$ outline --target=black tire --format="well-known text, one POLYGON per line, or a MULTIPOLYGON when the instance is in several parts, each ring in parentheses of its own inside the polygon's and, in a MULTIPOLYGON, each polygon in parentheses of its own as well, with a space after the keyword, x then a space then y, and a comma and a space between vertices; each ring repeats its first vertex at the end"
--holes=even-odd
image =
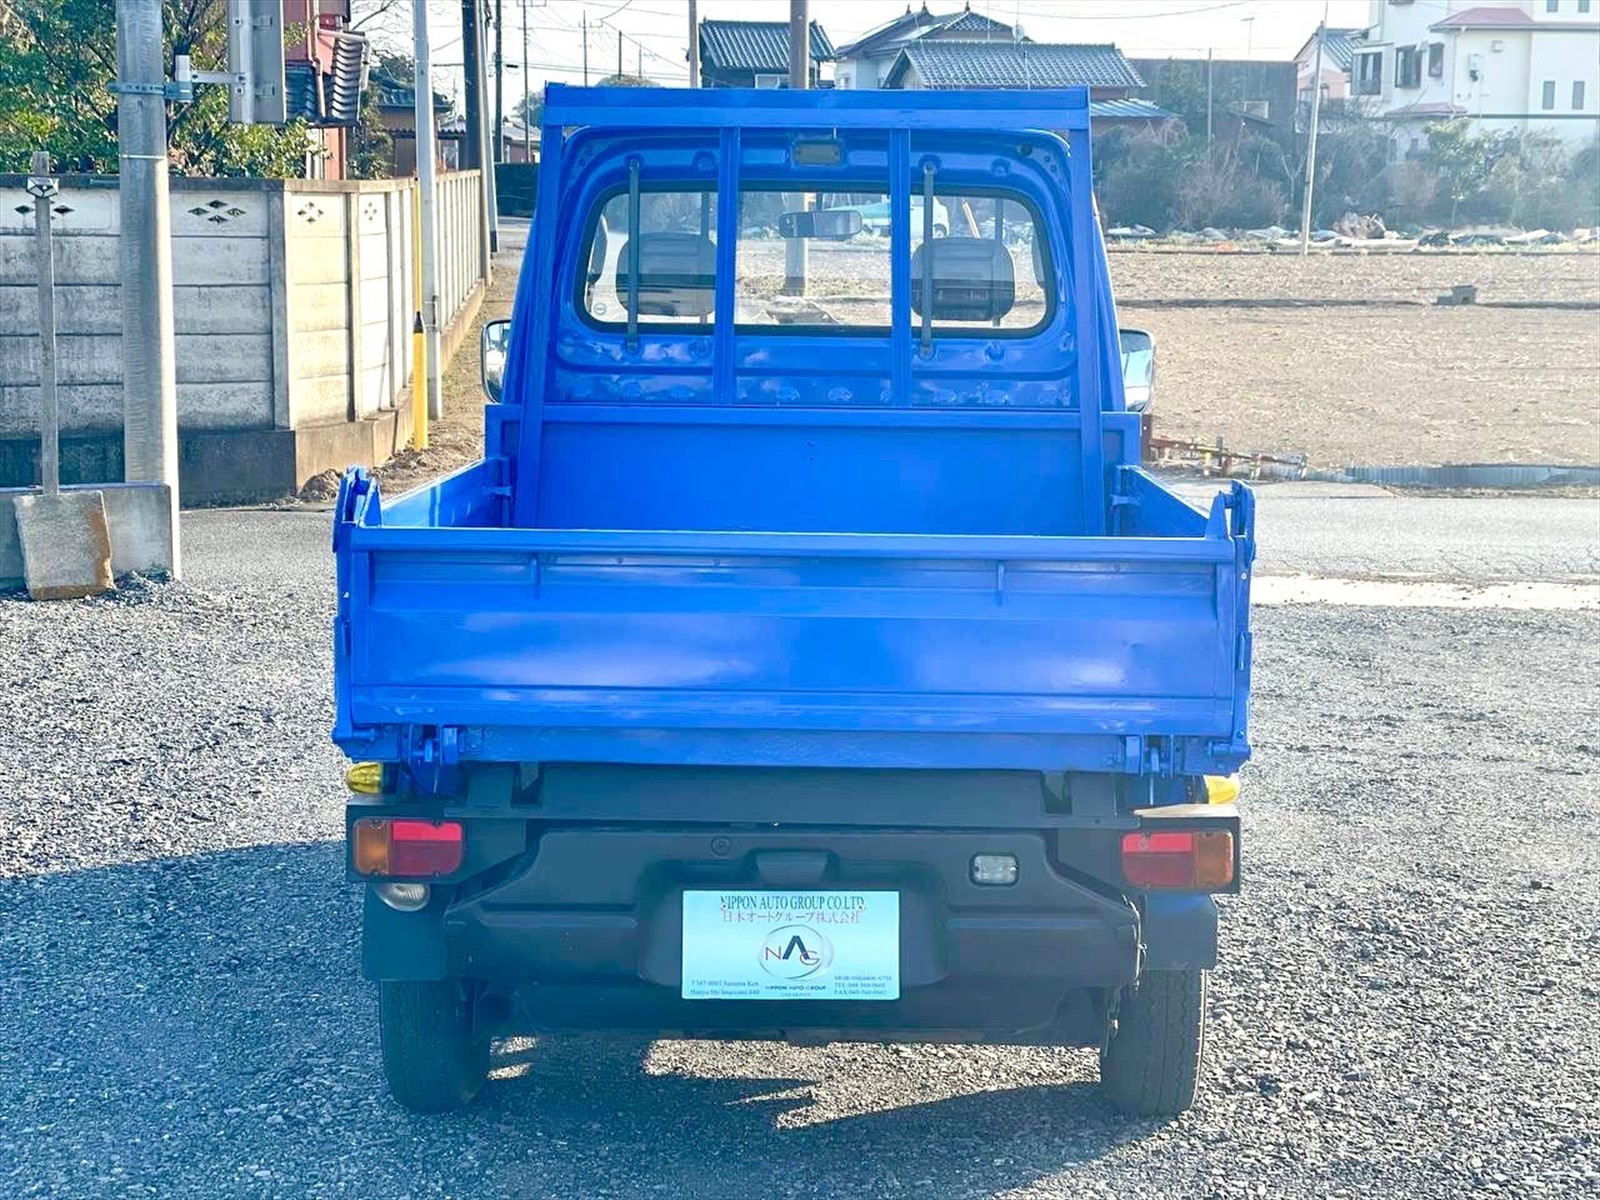
POLYGON ((419 1113, 438 1113, 462 1108, 476 1097, 486 1078, 489 1065, 489 1038, 474 1035, 464 992, 456 980, 384 982, 380 984, 380 1034, 383 1068, 391 1094, 402 1106, 419 1113))
POLYGON ((1195 1098, 1204 1046, 1204 1020, 1208 971, 1146 971, 1135 988, 1123 994, 1116 1016, 1117 1025, 1101 1053, 1101 1088, 1111 1103, 1125 1114, 1144 1117, 1176 1115, 1190 1108, 1195 1098))

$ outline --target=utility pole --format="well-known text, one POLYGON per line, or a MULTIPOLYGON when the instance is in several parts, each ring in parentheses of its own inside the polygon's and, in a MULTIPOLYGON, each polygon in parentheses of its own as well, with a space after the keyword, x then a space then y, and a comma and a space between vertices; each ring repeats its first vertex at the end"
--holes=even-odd
POLYGON ((120 239, 124 423, 124 478, 130 482, 155 482, 167 487, 166 525, 171 560, 165 565, 175 579, 181 575, 178 511, 179 500, 178 451, 164 57, 162 36, 163 0, 121 0, 116 5, 117 28, 120 239))
POLYGON ((438 275, 436 221, 436 191, 437 179, 435 117, 431 81, 431 55, 428 31, 428 6, 425 1, 412 4, 415 66, 415 107, 414 114, 420 199, 420 261, 418 268, 422 283, 422 316, 426 364, 426 379, 413 380, 413 388, 425 387, 429 417, 435 421, 442 417, 442 382, 438 304, 438 275))
POLYGON ((1206 77, 1206 141, 1208 162, 1211 158, 1213 131, 1213 50, 1208 47, 1206 77))
POLYGON ((495 78, 495 118, 492 157, 494 162, 500 162, 503 157, 502 143, 504 124, 503 91, 503 0, 495 0, 495 41, 494 56, 495 78))
POLYGON ((689 88, 698 88, 700 84, 700 62, 697 9, 697 0, 688 0, 689 40, 689 88))
MULTIPOLYGON (((808 86, 810 71, 808 0, 790 0, 789 61, 789 85, 791 89, 804 89, 808 86)), ((786 273, 784 294, 800 296, 805 293, 808 270, 808 246, 804 238, 793 238, 786 241, 786 273)), ((794 197, 802 209, 810 208, 810 197, 803 193, 794 197)))
POLYGON ((478 0, 461 0, 461 15, 465 93, 466 136, 463 140, 461 167, 468 169, 481 168, 483 164, 481 131, 483 119, 483 97, 479 85, 479 62, 481 43, 479 35, 478 0))
POLYGON ((582 48, 583 81, 586 88, 590 82, 589 71, 587 18, 585 9, 582 14, 582 48))
POLYGON ((617 32, 617 60, 616 77, 620 81, 623 76, 623 40, 620 28, 617 32))
POLYGON ((522 114, 524 163, 531 163, 531 66, 529 58, 528 21, 528 0, 521 0, 522 34, 522 52, 524 91, 522 114))
POLYGON ((1317 40, 1313 71, 1313 86, 1306 172, 1301 220, 1300 255, 1303 259, 1308 255, 1312 216, 1315 170, 1322 90, 1322 63, 1328 8, 1325 0, 1323 19, 1317 30, 1317 40))
MULTIPOLYGON (((480 247, 480 262, 485 283, 492 278, 492 260, 499 247, 495 164, 499 158, 498 145, 501 139, 501 129, 489 130, 487 107, 488 85, 486 76, 487 54, 487 33, 480 18, 475 31, 479 41, 476 63, 476 88, 484 103, 480 107, 480 121, 476 130, 468 132, 477 139, 482 170, 480 177, 479 208, 481 226, 480 247)), ((480 9, 481 16, 487 9, 480 9)))

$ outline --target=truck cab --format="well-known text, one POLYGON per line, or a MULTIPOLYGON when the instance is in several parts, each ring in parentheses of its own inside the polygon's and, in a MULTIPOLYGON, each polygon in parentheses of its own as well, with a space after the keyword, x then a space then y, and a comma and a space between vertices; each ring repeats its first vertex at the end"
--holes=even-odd
POLYGON ((1231 777, 1247 756, 1253 501, 1239 484, 1194 509, 1139 466, 1140 419, 1124 392, 1124 356, 1093 201, 1085 91, 923 93, 549 88, 539 202, 510 323, 488 329, 484 460, 392 501, 361 468, 346 474, 337 506, 336 741, 351 757, 347 874, 364 888, 362 969, 379 985, 383 1066, 400 1102, 429 1112, 467 1104, 483 1085, 494 1037, 584 1031, 750 1039, 998 1042, 1098 1047, 1108 1098, 1131 1114, 1174 1113, 1194 1100, 1208 975, 1217 958, 1217 895, 1239 888, 1240 836, 1231 777), (882 204, 888 236, 864 226, 882 204))

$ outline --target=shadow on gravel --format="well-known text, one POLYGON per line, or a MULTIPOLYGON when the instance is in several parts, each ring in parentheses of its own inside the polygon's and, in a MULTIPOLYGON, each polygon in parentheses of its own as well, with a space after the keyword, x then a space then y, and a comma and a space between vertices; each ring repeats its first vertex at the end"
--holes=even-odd
POLYGON ((337 842, 256 847, 0 881, 0 1178, 13 1195, 375 1195, 568 1196, 677 1194, 710 1200, 761 1195, 851 1196, 989 1194, 1094 1160, 1153 1128, 1114 1119, 1089 1084, 1006 1086, 1007 1081, 1042 1077, 991 1057, 992 1073, 961 1074, 971 1064, 918 1050, 844 1065, 827 1053, 756 1044, 692 1048, 686 1067, 652 1068, 647 1040, 563 1037, 501 1048, 483 1098, 465 1114, 415 1118, 387 1099, 378 1069, 374 988, 359 978, 358 890, 345 884, 337 842))

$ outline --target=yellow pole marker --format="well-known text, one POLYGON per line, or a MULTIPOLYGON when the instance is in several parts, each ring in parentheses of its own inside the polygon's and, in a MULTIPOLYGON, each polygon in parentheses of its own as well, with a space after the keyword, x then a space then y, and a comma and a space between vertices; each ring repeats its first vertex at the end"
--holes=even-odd
POLYGON ((420 203, 420 184, 411 189, 412 209, 412 246, 413 250, 412 271, 414 307, 414 318, 412 340, 412 409, 413 423, 412 448, 425 451, 429 446, 429 420, 427 400, 427 380, 426 347, 422 311, 421 257, 422 253, 420 203))

